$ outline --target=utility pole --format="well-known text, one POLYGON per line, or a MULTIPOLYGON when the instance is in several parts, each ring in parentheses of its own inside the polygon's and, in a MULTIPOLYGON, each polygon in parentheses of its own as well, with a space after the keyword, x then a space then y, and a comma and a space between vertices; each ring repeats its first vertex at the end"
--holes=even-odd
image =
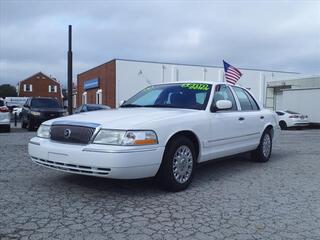
POLYGON ((72 33, 72 25, 69 25, 68 34, 68 114, 71 115, 72 115, 73 111, 73 105, 72 100, 73 94, 73 90, 72 71, 72 33))

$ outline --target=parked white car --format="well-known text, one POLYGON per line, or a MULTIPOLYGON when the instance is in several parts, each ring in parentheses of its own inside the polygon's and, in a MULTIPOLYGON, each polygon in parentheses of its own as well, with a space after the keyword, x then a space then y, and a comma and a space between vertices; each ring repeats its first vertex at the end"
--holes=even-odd
POLYGON ((44 122, 37 131, 37 136, 31 139, 28 146, 29 155, 35 163, 54 169, 73 173, 118 179, 129 179, 155 177, 162 186, 171 191, 177 191, 185 189, 190 183, 193 177, 197 163, 245 152, 251 151, 254 160, 261 162, 268 161, 271 155, 273 138, 278 131, 278 124, 275 113, 263 108, 245 88, 222 83, 192 82, 176 83, 154 85, 146 88, 128 100, 119 109, 83 113, 51 120, 44 122))
POLYGON ((0 128, 6 130, 4 131, 10 132, 10 114, 9 109, 5 106, 4 101, 3 99, 0 99, 0 128))
POLYGON ((288 110, 284 111, 277 110, 276 112, 279 118, 279 125, 282 130, 292 127, 298 127, 296 128, 307 126, 309 125, 308 115, 303 115, 299 113, 291 111, 288 110))
POLYGON ((23 107, 17 107, 13 108, 12 114, 15 115, 16 113, 17 117, 19 117, 20 119, 22 108, 23 107))

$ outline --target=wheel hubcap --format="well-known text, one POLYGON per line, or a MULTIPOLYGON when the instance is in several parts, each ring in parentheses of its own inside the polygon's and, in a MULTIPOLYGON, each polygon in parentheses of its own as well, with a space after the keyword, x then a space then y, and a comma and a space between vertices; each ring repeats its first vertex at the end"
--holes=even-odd
POLYGON ((269 134, 265 134, 263 141, 263 143, 262 148, 264 157, 266 157, 266 158, 270 155, 271 149, 271 139, 269 134))
POLYGON ((179 147, 176 151, 174 155, 173 162, 173 174, 177 182, 182 184, 183 183, 187 182, 190 177, 192 172, 193 162, 193 158, 192 153, 189 147, 188 147, 184 145, 179 147))

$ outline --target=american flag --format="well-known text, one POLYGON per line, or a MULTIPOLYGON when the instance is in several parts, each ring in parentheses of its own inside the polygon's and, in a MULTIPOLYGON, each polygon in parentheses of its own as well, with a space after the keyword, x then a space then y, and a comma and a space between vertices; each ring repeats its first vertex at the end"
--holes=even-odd
POLYGON ((242 75, 242 73, 236 68, 232 66, 223 60, 224 67, 225 73, 225 78, 228 83, 235 84, 239 80, 242 75))

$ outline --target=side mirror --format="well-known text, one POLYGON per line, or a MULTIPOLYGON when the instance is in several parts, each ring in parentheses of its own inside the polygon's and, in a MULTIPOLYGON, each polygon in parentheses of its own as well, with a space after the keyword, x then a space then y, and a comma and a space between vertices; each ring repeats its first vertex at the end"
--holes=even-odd
POLYGON ((126 101, 127 100, 121 100, 119 104, 119 106, 123 105, 126 101))
POLYGON ((228 100, 219 100, 214 104, 212 105, 210 110, 213 112, 215 112, 221 110, 227 110, 232 108, 232 102, 228 100))

